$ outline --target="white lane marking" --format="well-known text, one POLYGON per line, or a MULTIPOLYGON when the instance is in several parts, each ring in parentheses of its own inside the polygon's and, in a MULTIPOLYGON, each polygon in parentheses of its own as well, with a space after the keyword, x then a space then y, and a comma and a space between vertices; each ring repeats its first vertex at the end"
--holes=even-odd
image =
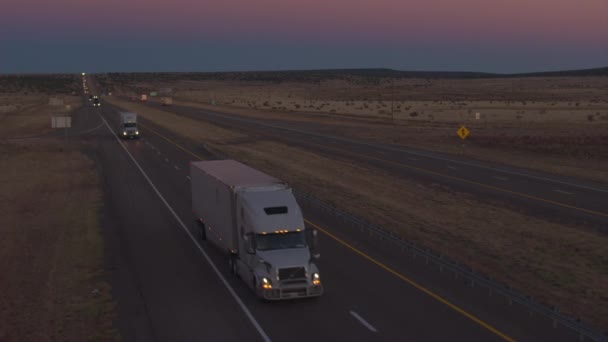
POLYGON ((409 156, 408 160, 415 161, 417 161, 419 159, 410 157, 409 156))
POLYGON ((289 131, 296 132, 313 136, 317 136, 323 138, 327 138, 380 149, 390 150, 398 152, 440 160, 465 165, 471 166, 504 173, 509 174, 522 176, 541 180, 582 188, 595 191, 608 193, 608 189, 604 189, 583 185, 577 184, 525 173, 521 172, 505 170, 494 167, 482 165, 470 162, 462 161, 420 152, 410 151, 399 148, 388 146, 384 146, 376 144, 345 138, 300 130, 286 127, 263 123, 252 120, 237 118, 231 115, 224 115, 212 112, 204 111, 200 112, 217 117, 222 117, 230 120, 246 122, 258 125, 289 131))
POLYGON ((190 176, 186 176, 187 179, 190 180, 191 180, 191 177, 190 176))
POLYGON ((165 158, 164 161, 168 163, 169 162, 168 158, 165 158))
POLYGON ((574 193, 569 192, 558 189, 553 189, 553 191, 559 193, 567 195, 573 195, 574 193))
POLYGON ((173 167, 177 170, 180 170, 180 168, 176 165, 173 167))
POLYGON ((171 213, 185 232, 190 238, 224 285, 250 321, 261 336, 264 341, 270 342, 270 339, 256 319, 231 286, 196 239, 191 233, 173 209, 155 186, 151 180, 139 164, 112 130, 104 118, 99 114, 108 129, 115 137, 120 145, 125 151, 155 192, 171 213))
POLYGON ((377 329, 374 327, 359 315, 355 312, 356 311, 351 310, 348 312, 355 318, 363 325, 371 331, 373 332, 377 332, 377 329))
POLYGON ((89 133, 98 129, 105 125, 103 123, 103 122, 97 126, 93 128, 83 131, 78 132, 71 135, 80 135, 84 134, 89 133))
POLYGON ((508 181, 508 178, 499 176, 492 176, 492 178, 493 178, 504 181, 508 181))
POLYGON ((457 170, 457 168, 453 166, 448 165, 447 168, 454 170, 457 170))
POLYGON ((161 155, 161 152, 159 151, 156 152, 158 153, 156 154, 161 155))

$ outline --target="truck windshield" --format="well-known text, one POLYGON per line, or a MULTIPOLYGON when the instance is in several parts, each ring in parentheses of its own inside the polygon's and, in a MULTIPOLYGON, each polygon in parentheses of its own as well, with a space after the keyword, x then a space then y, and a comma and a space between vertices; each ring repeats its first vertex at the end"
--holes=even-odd
POLYGON ((125 123, 124 126, 126 128, 130 128, 138 126, 135 124, 137 123, 125 123))
POLYGON ((270 250, 293 248, 304 248, 307 246, 306 242, 306 238, 304 232, 300 230, 300 232, 279 233, 267 234, 257 234, 256 240, 257 250, 263 251, 270 250))

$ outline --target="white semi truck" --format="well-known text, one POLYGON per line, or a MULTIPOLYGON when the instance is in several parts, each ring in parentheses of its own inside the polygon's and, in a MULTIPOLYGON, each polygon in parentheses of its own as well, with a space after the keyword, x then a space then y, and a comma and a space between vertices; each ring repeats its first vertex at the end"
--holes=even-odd
POLYGON ((118 133, 120 137, 125 138, 139 138, 139 130, 137 124, 137 114, 130 112, 119 112, 120 116, 118 129, 118 133))
POLYGON ((323 291, 320 274, 315 262, 319 255, 317 249, 317 231, 306 229, 301 211, 289 187, 279 180, 234 160, 218 160, 212 161, 191 162, 190 169, 193 211, 201 239, 208 241, 227 254, 230 271, 245 281, 258 297, 268 300, 277 300, 321 296, 323 291))
POLYGON ((161 105, 165 106, 169 106, 173 104, 173 100, 172 97, 160 97, 161 105))

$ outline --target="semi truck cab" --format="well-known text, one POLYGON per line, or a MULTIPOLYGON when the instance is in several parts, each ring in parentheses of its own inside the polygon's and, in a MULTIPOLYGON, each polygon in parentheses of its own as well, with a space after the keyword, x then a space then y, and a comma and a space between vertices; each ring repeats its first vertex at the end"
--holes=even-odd
POLYGON ((320 296, 324 292, 319 271, 314 261, 318 258, 316 237, 310 230, 306 230, 301 212, 290 189, 265 187, 258 189, 250 189, 237 193, 237 204, 238 220, 241 248, 245 253, 234 257, 236 261, 236 271, 239 276, 244 279, 259 297, 269 300, 273 300, 320 296), (272 192, 272 196, 267 195, 272 192))

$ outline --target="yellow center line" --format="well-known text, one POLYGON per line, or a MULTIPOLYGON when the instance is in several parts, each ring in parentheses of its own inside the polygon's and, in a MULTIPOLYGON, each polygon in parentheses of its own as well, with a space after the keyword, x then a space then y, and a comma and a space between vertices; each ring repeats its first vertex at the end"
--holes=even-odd
MULTIPOLYGON (((311 225, 320 231, 357 254, 376 265, 382 269, 390 273, 414 287, 434 299, 445 305, 491 332, 508 342, 514 342, 516 341, 484 321, 480 319, 428 289, 410 279, 361 251, 314 223, 305 218, 305 222, 311 225)), ((143 128, 144 127, 173 145, 193 156, 199 160, 205 160, 196 154, 153 129, 140 124, 143 128)))
POLYGON ((462 178, 448 175, 438 172, 410 165, 396 161, 365 155, 342 149, 319 144, 311 142, 305 142, 308 144, 315 145, 326 150, 332 150, 351 155, 351 156, 355 156, 392 164, 426 173, 475 185, 501 192, 507 193, 546 203, 592 214, 604 217, 608 217, 608 213, 605 213, 583 208, 578 207, 550 200, 514 191, 462 178))
POLYGON ((361 251, 353 246, 312 222, 305 218, 305 222, 309 224, 339 243, 346 247, 355 253, 402 280, 417 289, 445 305, 483 327, 506 341, 513 342, 516 341, 484 321, 454 304, 444 298, 421 285, 410 279, 386 265, 361 251))

